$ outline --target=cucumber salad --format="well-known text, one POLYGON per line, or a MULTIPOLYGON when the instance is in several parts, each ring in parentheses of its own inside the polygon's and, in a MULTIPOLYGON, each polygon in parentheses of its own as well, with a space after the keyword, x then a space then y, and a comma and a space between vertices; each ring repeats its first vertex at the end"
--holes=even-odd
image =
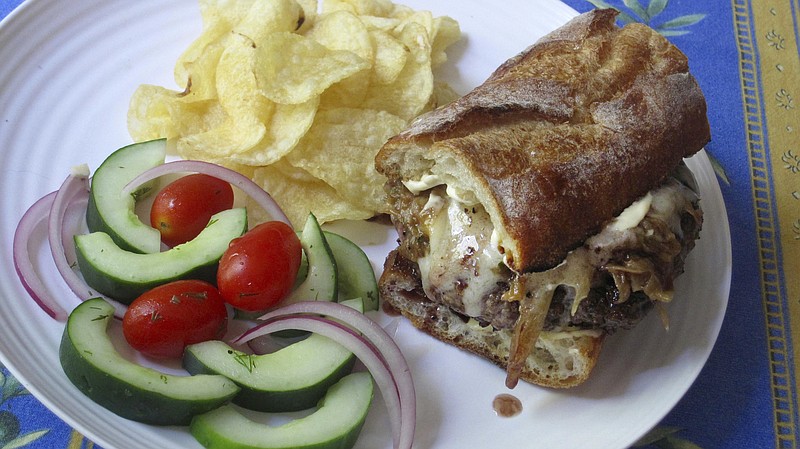
POLYGON ((14 266, 23 285, 35 302, 52 318, 66 322, 58 354, 64 373, 79 391, 118 416, 153 425, 186 427, 202 446, 210 448, 349 448, 356 444, 377 387, 389 412, 394 448, 410 448, 414 437, 416 400, 409 366, 392 338, 363 312, 378 310, 378 289, 372 265, 363 250, 345 237, 322 229, 312 212, 301 230, 296 231, 271 196, 245 176, 214 164, 197 161, 166 162, 166 141, 162 139, 128 145, 112 153, 91 176, 86 166, 73 169, 60 188, 37 201, 22 217, 14 237, 14 266), (60 275, 79 300, 70 312, 50 295, 28 254, 28 242, 38 226, 46 226, 49 246, 60 275), (120 326, 127 346, 154 360, 179 360, 187 375, 168 374, 127 359, 107 331, 112 326, 120 326), (235 206, 235 192, 246 196, 249 204, 262 209, 273 219, 251 227, 246 208, 235 206), (286 423, 275 426, 253 416, 286 413, 286 423), (242 331, 231 333, 229 326, 234 320, 242 331))

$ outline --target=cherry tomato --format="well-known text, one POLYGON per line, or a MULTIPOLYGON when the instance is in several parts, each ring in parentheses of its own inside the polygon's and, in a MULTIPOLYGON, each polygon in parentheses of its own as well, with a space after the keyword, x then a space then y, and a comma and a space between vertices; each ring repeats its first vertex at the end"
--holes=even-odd
POLYGON ((246 311, 261 311, 279 303, 290 293, 299 269, 302 255, 302 246, 295 232, 290 226, 278 221, 271 221, 260 224, 239 238, 233 240, 220 260, 217 275, 217 285, 224 300, 236 308, 246 311))
POLYGON ((222 338, 227 329, 228 316, 225 304, 216 288, 211 283, 195 280, 179 280, 156 287, 144 293, 131 303, 123 318, 123 333, 128 343, 135 349, 149 356, 161 358, 176 358, 181 357, 186 346, 194 343, 222 338))
POLYGON ((172 247, 193 239, 206 227, 212 215, 232 207, 234 199, 233 189, 228 182, 219 179, 205 174, 192 174, 180 178, 164 187, 156 196, 151 208, 150 215, 151 226, 160 231, 162 240, 166 245, 172 247))

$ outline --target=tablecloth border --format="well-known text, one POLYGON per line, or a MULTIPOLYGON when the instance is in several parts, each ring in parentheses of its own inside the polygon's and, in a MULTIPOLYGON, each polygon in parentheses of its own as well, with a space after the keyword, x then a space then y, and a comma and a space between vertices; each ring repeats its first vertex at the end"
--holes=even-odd
MULTIPOLYGON (((797 448, 796 430, 798 421, 796 375, 800 358, 791 343, 792 310, 799 302, 790 300, 796 294, 786 282, 785 274, 800 257, 800 252, 791 232, 787 232, 786 224, 800 203, 800 194, 796 191, 788 197, 775 190, 776 185, 791 185, 791 183, 777 183, 774 178, 786 174, 780 171, 800 168, 800 164, 793 166, 786 162, 787 142, 796 135, 791 125, 784 125, 783 115, 793 109, 792 94, 786 87, 800 85, 791 83, 796 74, 776 61, 775 51, 789 50, 780 35, 786 32, 786 19, 792 22, 798 9, 795 3, 768 1, 755 8, 750 0, 731 0, 739 61, 743 111, 746 124, 746 135, 750 165, 752 196, 756 223, 763 311, 767 335, 767 350, 770 360, 772 404, 776 448, 797 448), (785 126, 784 133, 777 128, 785 126)), ((784 58, 787 64, 798 63, 798 58, 784 58)))

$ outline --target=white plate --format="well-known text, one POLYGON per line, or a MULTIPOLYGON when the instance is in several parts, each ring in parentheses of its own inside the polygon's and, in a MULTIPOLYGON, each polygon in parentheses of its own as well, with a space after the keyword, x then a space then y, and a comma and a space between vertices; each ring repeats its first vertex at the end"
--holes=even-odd
MULTIPOLYGON (((51 410, 106 449, 129 447, 188 448, 199 447, 183 428, 158 428, 121 419, 91 402, 69 383, 60 368, 57 352, 63 325, 48 318, 28 298, 11 267, 11 243, 15 225, 23 213, 36 199, 59 186, 71 166, 86 162, 94 169, 109 152, 130 142, 126 129, 127 102, 140 82, 172 86, 171 72, 177 56, 200 31, 200 17, 195 1, 30 0, 0 25, 0 86, 0 222, 2 226, 0 288, 0 348, 3 363, 51 410)), ((703 152, 689 161, 702 190, 706 221, 700 242, 688 261, 686 274, 679 280, 675 303, 670 307, 671 328, 665 332, 654 313, 632 332, 621 332, 609 339, 593 377, 581 387, 566 391, 551 391, 522 384, 512 392, 523 402, 524 412, 515 418, 497 418, 490 404, 495 395, 505 392, 503 372, 484 361, 429 339, 401 320, 396 337, 412 366, 419 395, 417 448, 510 447, 568 447, 625 448, 661 420, 686 391, 704 365, 717 336, 727 302, 731 272, 730 238, 724 205, 714 173, 703 152)), ((462 93, 483 80, 494 67, 576 13, 556 0, 489 2, 482 0, 414 0, 405 3, 455 17, 463 27, 464 39, 450 52, 455 63, 444 68, 444 76, 462 93)), ((373 224, 351 224, 337 228, 365 246, 377 268, 394 242, 394 234, 386 227, 373 224)), ((377 400, 357 447, 364 448, 391 447, 385 413, 377 400)), ((43 247, 38 252, 47 282, 68 308, 74 305, 73 297, 58 279, 43 247)), ((392 318, 380 317, 386 325, 392 318)))

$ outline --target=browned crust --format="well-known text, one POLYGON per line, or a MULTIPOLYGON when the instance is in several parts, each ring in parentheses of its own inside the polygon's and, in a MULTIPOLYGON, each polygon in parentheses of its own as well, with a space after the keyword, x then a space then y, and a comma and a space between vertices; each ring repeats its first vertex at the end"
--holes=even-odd
MULTIPOLYGON (((402 314, 417 328, 437 339, 485 358, 503 369, 508 366, 509 350, 499 341, 510 342, 510 330, 489 332, 472 332, 463 326, 457 327, 453 324, 459 323, 463 324, 463 318, 444 305, 439 305, 429 301, 418 286, 418 275, 415 270, 415 265, 402 258, 397 251, 392 251, 386 259, 384 270, 379 282, 384 310, 402 314)), ((594 337, 576 334, 571 340, 575 350, 572 354, 580 368, 559 366, 544 349, 536 348, 522 372, 519 378, 533 384, 553 388, 570 388, 579 385, 587 380, 599 357, 603 342, 604 336, 594 337)))
POLYGON ((620 29, 614 25, 615 10, 597 10, 581 15, 500 66, 481 86, 453 103, 420 117, 405 131, 389 140, 376 157, 376 168, 391 179, 403 178, 403 154, 412 147, 427 148, 435 143, 440 151, 458 161, 487 193, 484 204, 497 221, 494 225, 513 242, 507 253, 510 266, 517 271, 543 270, 559 264, 568 253, 639 197, 662 182, 681 159, 699 151, 710 139, 705 100, 694 78, 689 74, 686 56, 652 29, 635 23, 620 29))

